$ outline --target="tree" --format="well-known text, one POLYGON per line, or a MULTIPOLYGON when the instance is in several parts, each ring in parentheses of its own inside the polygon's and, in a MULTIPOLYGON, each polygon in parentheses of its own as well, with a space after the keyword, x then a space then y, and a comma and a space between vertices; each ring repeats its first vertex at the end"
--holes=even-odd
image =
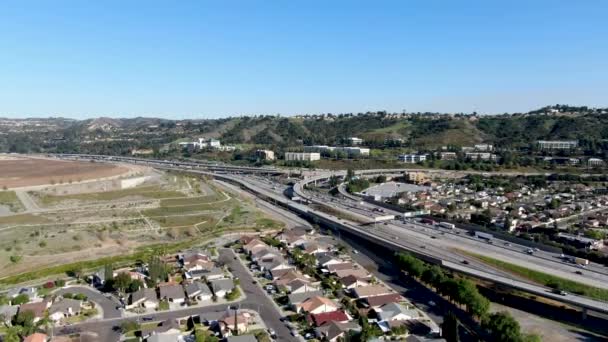
POLYGON ((131 283, 131 278, 129 274, 125 272, 121 272, 115 277, 114 278, 114 287, 119 291, 125 293, 131 283))
POLYGON ((454 301, 457 296, 458 290, 458 285, 457 281, 451 278, 447 278, 440 284, 439 288, 439 292, 444 295, 448 296, 449 301, 454 301))
POLYGON ((490 332, 491 339, 490 340, 498 342, 517 342, 521 341, 522 337, 519 324, 509 313, 505 312, 491 313, 488 318, 483 321, 483 327, 490 332))
POLYGON ((29 302, 29 296, 26 294, 20 294, 17 296, 11 301, 12 305, 19 305, 24 304, 29 302))
POLYGON ((22 335, 22 328, 19 326, 12 326, 7 328, 6 333, 3 338, 3 342, 20 342, 22 341, 21 336, 22 335))
POLYGON ((113 265, 110 263, 109 263, 104 266, 104 281, 106 282, 113 279, 113 265))
POLYGON ((149 263, 148 270, 151 282, 155 285, 157 282, 166 280, 168 273, 167 266, 159 257, 155 256, 156 257, 152 257, 149 263))
POLYGON ((426 268, 423 272, 421 276, 421 280, 426 283, 430 285, 434 288, 437 289, 446 276, 440 267, 436 265, 434 265, 426 268))
POLYGON ((470 313, 477 317, 481 319, 486 315, 490 307, 490 301, 486 298, 479 294, 477 294, 467 303, 467 307, 470 313))
POLYGON ((81 265, 79 264, 75 264, 77 265, 73 265, 66 273, 70 276, 74 277, 78 279, 82 276, 83 269, 81 265))
POLYGON ((20 333, 21 335, 26 336, 31 334, 35 332, 36 326, 34 322, 35 317, 33 312, 29 310, 23 312, 19 311, 17 315, 16 314, 11 323, 15 326, 21 326, 20 333))
POLYGON ((140 329, 140 325, 138 322, 134 321, 125 321, 127 322, 123 322, 120 327, 123 334, 132 331, 136 331, 140 329))
POLYGON ((355 176, 355 173, 353 169, 349 168, 348 167, 345 180, 348 181, 352 180, 355 176))
POLYGON ((459 322, 456 316, 452 312, 448 312, 444 319, 441 327, 442 329, 442 337, 448 342, 459 342, 459 337, 458 330, 459 322))
POLYGON ((425 266, 423 262, 413 256, 409 254, 403 253, 398 253, 398 265, 410 275, 414 277, 418 277, 424 272, 425 266))
POLYGON ((126 291, 126 292, 131 293, 135 292, 142 288, 143 288, 144 285, 142 281, 137 279, 131 281, 126 291))

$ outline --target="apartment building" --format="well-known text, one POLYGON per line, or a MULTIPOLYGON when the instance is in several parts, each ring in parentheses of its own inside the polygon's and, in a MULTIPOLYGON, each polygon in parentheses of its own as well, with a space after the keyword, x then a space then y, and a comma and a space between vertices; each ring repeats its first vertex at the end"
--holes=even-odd
POLYGON ((542 140, 538 141, 537 142, 538 147, 542 150, 567 150, 574 149, 578 147, 578 141, 574 140, 557 140, 553 141, 542 140))
POLYGON ((313 161, 320 160, 321 158, 320 153, 316 152, 286 152, 285 155, 285 160, 288 161, 313 161))

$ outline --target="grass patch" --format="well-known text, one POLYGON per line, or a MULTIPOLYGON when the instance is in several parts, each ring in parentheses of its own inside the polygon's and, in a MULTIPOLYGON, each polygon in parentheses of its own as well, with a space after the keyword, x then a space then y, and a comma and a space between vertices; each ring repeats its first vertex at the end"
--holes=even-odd
POLYGON ((23 205, 19 199, 14 191, 0 191, 0 205, 3 205, 8 207, 11 212, 17 212, 21 211, 25 209, 23 205))
POLYGON ((204 234, 178 242, 172 243, 153 244, 136 248, 134 253, 82 261, 78 262, 44 268, 6 277, 0 279, 0 286, 6 286, 23 283, 40 279, 48 278, 62 274, 70 273, 76 269, 90 271, 98 269, 108 264, 112 264, 117 268, 129 265, 137 261, 147 260, 154 256, 170 254, 201 244, 212 238, 216 238, 225 233, 239 231, 237 232, 259 231, 258 227, 241 227, 233 229, 220 229, 208 232, 204 234))
POLYGON ((468 254, 482 261, 487 264, 494 266, 507 271, 552 288, 556 288, 584 296, 604 301, 608 301, 608 290, 587 285, 577 282, 534 270, 529 269, 524 267, 474 253, 466 252, 468 254))

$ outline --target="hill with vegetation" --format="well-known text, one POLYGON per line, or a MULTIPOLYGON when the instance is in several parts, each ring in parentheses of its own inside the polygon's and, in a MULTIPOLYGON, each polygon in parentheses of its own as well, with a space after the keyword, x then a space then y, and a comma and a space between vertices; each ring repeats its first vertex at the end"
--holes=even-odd
POLYGON ((577 139, 585 149, 604 149, 608 135, 608 110, 558 105, 546 107, 526 113, 494 115, 422 113, 399 113, 373 112, 354 114, 331 114, 285 117, 268 115, 202 120, 170 120, 153 118, 68 120, 59 118, 39 119, 0 119, 0 152, 60 152, 118 154, 127 154, 134 149, 150 148, 159 151, 184 140, 191 140, 201 137, 220 139, 224 144, 233 144, 244 148, 263 147, 283 151, 315 144, 327 145, 346 144, 347 138, 356 136, 365 139, 365 145, 374 148, 397 147, 414 150, 434 149, 444 146, 470 146, 476 143, 489 143, 503 149, 529 147, 534 141, 544 139, 577 139))

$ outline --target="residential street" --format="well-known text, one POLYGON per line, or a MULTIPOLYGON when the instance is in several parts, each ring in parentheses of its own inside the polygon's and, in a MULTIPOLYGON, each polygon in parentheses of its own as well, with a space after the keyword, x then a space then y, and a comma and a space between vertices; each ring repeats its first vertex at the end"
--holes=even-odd
POLYGON ((68 287, 62 288, 54 292, 54 293, 59 295, 67 293, 76 294, 80 293, 86 295, 90 301, 92 301, 99 305, 103 313, 104 319, 117 318, 121 317, 121 312, 116 307, 121 304, 113 297, 107 297, 98 291, 88 286, 70 286, 68 287))
MULTIPOLYGON (((202 307, 188 308, 172 311, 165 311, 133 317, 120 317, 120 313, 115 307, 119 304, 107 298, 95 290, 88 287, 76 286, 58 290, 57 293, 82 293, 86 295, 93 301, 98 303, 104 311, 104 319, 91 321, 67 326, 54 328, 54 335, 61 334, 69 334, 88 331, 97 333, 100 341, 118 341, 121 332, 116 328, 126 321, 141 321, 142 317, 150 318, 154 321, 161 321, 186 317, 196 315, 200 315, 202 319, 213 320, 220 318, 229 305, 224 304, 202 307)), ((245 309, 253 310, 259 313, 266 326, 276 331, 278 341, 298 341, 295 337, 291 336, 289 330, 280 320, 281 316, 274 305, 255 282, 253 278, 237 258, 236 254, 230 249, 219 249, 219 257, 226 261, 226 265, 232 269, 232 273, 240 279, 240 285, 247 297, 243 300, 230 304, 245 309)))

